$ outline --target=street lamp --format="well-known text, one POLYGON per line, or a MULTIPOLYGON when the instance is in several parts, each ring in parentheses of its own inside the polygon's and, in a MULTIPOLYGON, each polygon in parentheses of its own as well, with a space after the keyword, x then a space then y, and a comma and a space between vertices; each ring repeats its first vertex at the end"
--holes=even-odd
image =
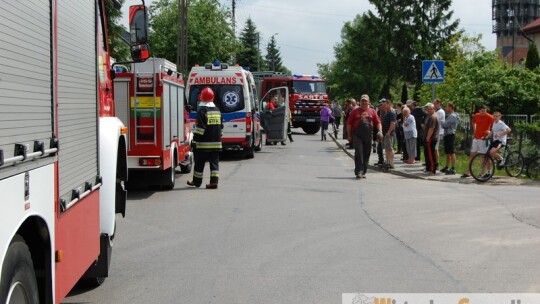
MULTIPOLYGON (((275 52, 272 53, 272 71, 275 72, 275 52)), ((274 33, 271 37, 271 41, 275 42, 274 43, 274 48, 273 52, 276 49, 275 37, 274 39, 274 37, 280 33, 274 33)))

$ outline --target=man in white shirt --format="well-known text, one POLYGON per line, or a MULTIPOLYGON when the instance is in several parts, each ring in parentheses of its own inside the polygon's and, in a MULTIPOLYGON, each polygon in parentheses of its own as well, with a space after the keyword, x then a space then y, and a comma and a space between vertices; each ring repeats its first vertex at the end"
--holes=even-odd
MULTIPOLYGON (((438 99, 435 99, 433 103, 435 108, 436 113, 438 117, 440 126, 444 125, 445 121, 445 112, 442 108, 441 100, 437 98, 438 99)), ((439 129, 438 139, 435 148, 435 152, 437 157, 437 161, 439 158, 439 146, 442 141, 443 141, 444 134, 444 130, 441 126, 439 129)))

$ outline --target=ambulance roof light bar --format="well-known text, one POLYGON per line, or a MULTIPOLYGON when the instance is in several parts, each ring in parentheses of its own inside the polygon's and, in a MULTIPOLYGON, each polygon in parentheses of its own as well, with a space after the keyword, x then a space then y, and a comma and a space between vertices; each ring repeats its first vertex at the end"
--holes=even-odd
POLYGON ((205 69, 215 70, 219 70, 228 69, 229 65, 226 63, 220 63, 220 61, 218 60, 216 60, 212 63, 206 63, 205 65, 205 69))

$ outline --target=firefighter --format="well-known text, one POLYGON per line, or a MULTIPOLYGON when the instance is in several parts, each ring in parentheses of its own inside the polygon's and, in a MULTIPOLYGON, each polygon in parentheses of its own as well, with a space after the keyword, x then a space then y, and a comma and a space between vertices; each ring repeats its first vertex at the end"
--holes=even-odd
POLYGON ((200 92, 200 100, 197 115, 195 128, 193 130, 194 136, 193 140, 195 144, 194 153, 194 157, 195 163, 192 181, 187 181, 188 186, 200 187, 202 183, 205 164, 208 161, 210 165, 210 183, 205 185, 207 189, 217 189, 219 177, 219 155, 222 148, 221 140, 222 130, 222 122, 221 113, 214 103, 214 93, 211 88, 207 87, 200 92))

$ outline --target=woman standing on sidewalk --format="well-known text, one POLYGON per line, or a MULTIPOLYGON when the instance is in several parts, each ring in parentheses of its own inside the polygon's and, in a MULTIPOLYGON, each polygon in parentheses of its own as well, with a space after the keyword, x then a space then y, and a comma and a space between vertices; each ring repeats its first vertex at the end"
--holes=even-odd
POLYGON ((407 152, 408 159, 404 159, 403 163, 410 164, 415 164, 416 152, 417 132, 415 118, 411 114, 411 110, 406 106, 402 109, 403 117, 403 126, 405 142, 405 148, 407 152))

